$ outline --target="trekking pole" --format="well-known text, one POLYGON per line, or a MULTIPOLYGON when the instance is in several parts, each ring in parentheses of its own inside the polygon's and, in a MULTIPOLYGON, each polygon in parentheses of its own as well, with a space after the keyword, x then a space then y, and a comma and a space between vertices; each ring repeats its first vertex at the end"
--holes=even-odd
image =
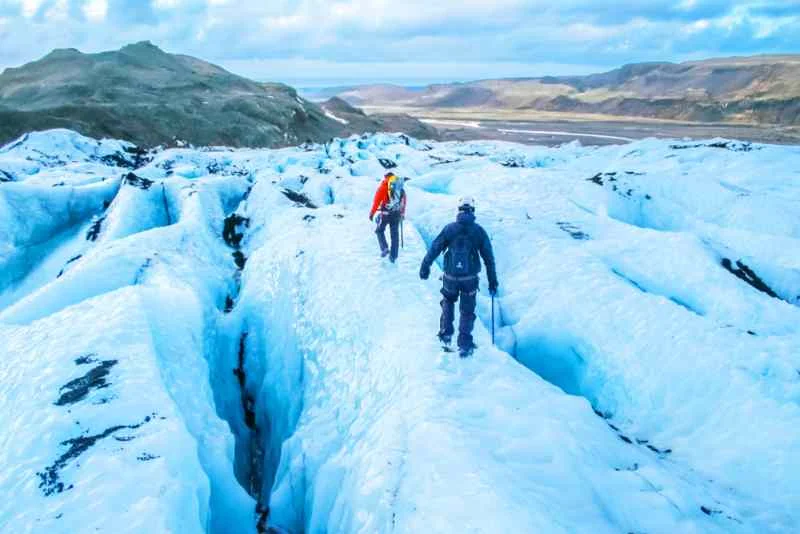
POLYGON ((494 303, 495 297, 494 295, 491 295, 491 308, 492 338, 492 344, 495 345, 495 307, 494 303))
POLYGON ((401 248, 405 249, 404 248, 404 219, 401 219, 400 238, 401 236, 401 248))

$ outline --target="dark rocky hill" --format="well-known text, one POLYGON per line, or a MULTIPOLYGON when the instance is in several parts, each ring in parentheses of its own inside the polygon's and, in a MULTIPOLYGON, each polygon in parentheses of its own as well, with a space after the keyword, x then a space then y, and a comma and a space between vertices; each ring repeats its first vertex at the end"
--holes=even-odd
POLYGON ((17 68, 6 69, 0 76, 0 145, 28 131, 61 127, 73 129, 87 136, 120 138, 145 146, 174 143, 178 140, 198 145, 259 146, 280 146, 312 141, 323 141, 346 132, 342 124, 326 116, 320 107, 298 96, 295 90, 285 85, 259 83, 233 74, 219 67, 192 57, 167 53, 148 42, 140 42, 115 51, 87 55, 73 49, 58 49, 39 60, 17 68))

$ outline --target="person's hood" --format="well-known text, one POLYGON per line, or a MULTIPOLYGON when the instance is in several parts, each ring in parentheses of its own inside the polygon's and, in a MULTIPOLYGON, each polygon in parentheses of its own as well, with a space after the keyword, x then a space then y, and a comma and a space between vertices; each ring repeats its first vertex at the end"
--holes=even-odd
POLYGON ((474 212, 468 211, 459 211, 456 219, 458 223, 465 224, 469 225, 475 223, 475 216, 474 212))

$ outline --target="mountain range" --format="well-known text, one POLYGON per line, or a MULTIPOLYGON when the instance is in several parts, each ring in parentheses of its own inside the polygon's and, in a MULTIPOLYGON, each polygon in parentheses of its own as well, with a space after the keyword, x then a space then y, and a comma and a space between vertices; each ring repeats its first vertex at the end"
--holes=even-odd
POLYGON ((10 141, 30 131, 65 127, 89 136, 125 139, 144 147, 175 144, 276 147, 326 141, 334 137, 390 130, 428 139, 440 139, 438 130, 413 117, 453 111, 479 119, 521 120, 545 112, 565 117, 579 115, 590 118, 627 117, 695 122, 800 126, 800 55, 764 56, 714 59, 676 64, 663 62, 632 64, 601 74, 488 80, 413 87, 383 84, 319 90, 309 96, 326 102, 313 102, 285 84, 258 82, 233 74, 218 66, 190 56, 168 53, 146 41, 111 51, 87 55, 75 49, 58 49, 38 60, 0 73, 0 143, 10 141))
POLYGON ((436 84, 421 88, 407 88, 395 85, 370 85, 337 90, 336 95, 354 105, 376 107, 439 109, 473 109, 477 111, 510 110, 582 113, 702 122, 725 122, 794 125, 800 124, 800 55, 720 58, 676 64, 665 62, 630 64, 604 73, 581 76, 549 76, 534 78, 498 79, 459 83, 436 84))

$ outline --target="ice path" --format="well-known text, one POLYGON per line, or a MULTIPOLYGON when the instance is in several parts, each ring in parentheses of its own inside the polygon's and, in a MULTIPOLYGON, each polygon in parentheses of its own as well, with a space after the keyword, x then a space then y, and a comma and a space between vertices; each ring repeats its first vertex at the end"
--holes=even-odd
MULTIPOLYGON (((307 355, 313 362, 315 381, 305 386, 314 392, 310 402, 315 410, 330 410, 326 393, 336 395, 338 433, 330 435, 322 431, 323 425, 302 422, 285 445, 283 462, 291 464, 283 480, 306 480, 294 493, 279 478, 272 502, 273 520, 280 526, 302 529, 295 503, 310 499, 300 489, 306 485, 340 486, 329 478, 341 479, 345 489, 364 473, 383 474, 371 481, 372 490, 357 503, 331 502, 331 508, 354 507, 372 509, 372 521, 387 520, 389 514, 402 531, 445 531, 454 519, 442 517, 440 509, 461 509, 459 523, 483 529, 497 528, 497 519, 486 516, 482 510, 503 510, 509 528, 522 524, 552 529, 552 518, 534 517, 525 497, 518 494, 521 488, 531 485, 539 466, 519 456, 510 443, 531 439, 528 421, 534 412, 527 394, 530 378, 520 367, 510 384, 504 378, 512 364, 504 355, 484 348, 474 360, 464 362, 441 354, 430 330, 438 318, 436 290, 425 291, 420 301, 412 296, 420 293, 414 273, 423 244, 413 231, 408 233, 406 249, 398 265, 377 267, 372 235, 364 235, 362 224, 343 221, 335 225, 316 222, 326 216, 318 215, 309 228, 289 233, 283 239, 296 245, 287 256, 292 259, 301 249, 308 251, 298 279, 284 278, 275 287, 298 287, 297 302, 314 301, 321 311, 302 309, 303 319, 313 331, 309 336, 321 353, 307 355), (312 466, 328 453, 326 448, 346 449, 348 445, 371 451, 366 465, 352 465, 349 458, 333 455, 351 466, 331 472, 323 466, 318 475, 312 466), (362 309, 341 305, 341 293, 367 305, 362 309), (343 248, 327 253, 318 244, 336 238, 343 248), (503 390, 508 390, 500 404, 518 412, 492 413, 503 390), (495 448, 501 443, 507 444, 488 458, 483 447, 495 448), (376 420, 358 418, 358 413, 380 413, 376 420), (346 390, 365 391, 371 393, 354 399, 346 390), (434 481, 425 481, 422 472, 433 469, 434 481), (313 435, 315 444, 310 452, 303 443, 313 435), (328 271, 323 267, 331 262, 339 262, 340 268, 328 271), (359 338, 376 339, 369 345, 354 341, 359 338), (313 242, 304 246, 308 233, 316 234, 313 242), (414 493, 414 507, 405 501, 414 493), (396 495, 395 500, 383 501, 386 495, 396 495), (517 436, 508 434, 515 428, 522 432, 517 436), (349 273, 363 273, 354 281, 349 273), (412 430, 407 439, 403 428, 412 430), (314 278, 314 272, 328 273, 314 278)), ((387 523, 364 523, 330 523, 323 500, 304 521, 306 530, 313 532, 329 529, 379 531, 388 529, 387 523)), ((583 418, 570 413, 580 405, 563 396, 565 417, 596 426, 595 430, 608 435, 609 449, 621 449, 612 433, 594 417, 585 405, 583 418)), ((477 330, 481 345, 488 346, 486 330, 477 330)), ((249 260, 256 270, 261 259, 256 252, 249 260)), ((291 227, 288 219, 274 222, 278 228, 291 227)), ((288 383, 269 389, 273 392, 287 391, 288 383)), ((611 529, 615 519, 597 520, 596 527, 608 522, 611 529)), ((548 409, 558 411, 558 401, 548 409)))
POLYGON ((264 328, 262 345, 253 350, 267 368, 257 404, 276 414, 294 414, 271 421, 269 451, 283 444, 270 502, 270 523, 295 532, 451 531, 470 527, 479 531, 513 530, 525 525, 533 530, 574 532, 687 530, 736 531, 740 524, 726 491, 721 491, 643 445, 628 444, 580 398, 568 396, 539 379, 502 352, 491 347, 487 330, 478 324, 476 334, 480 349, 470 361, 442 354, 434 337, 439 313, 437 283, 421 284, 416 273, 426 245, 411 223, 406 226, 406 247, 395 267, 378 259, 371 226, 363 222, 362 199, 312 210, 294 208, 280 213, 272 204, 283 202, 264 181, 255 184, 247 214, 264 229, 252 236, 239 307, 264 328), (719 526, 702 508, 711 509, 722 516, 719 526), (458 510, 457 514, 442 515, 442 510, 458 510))

